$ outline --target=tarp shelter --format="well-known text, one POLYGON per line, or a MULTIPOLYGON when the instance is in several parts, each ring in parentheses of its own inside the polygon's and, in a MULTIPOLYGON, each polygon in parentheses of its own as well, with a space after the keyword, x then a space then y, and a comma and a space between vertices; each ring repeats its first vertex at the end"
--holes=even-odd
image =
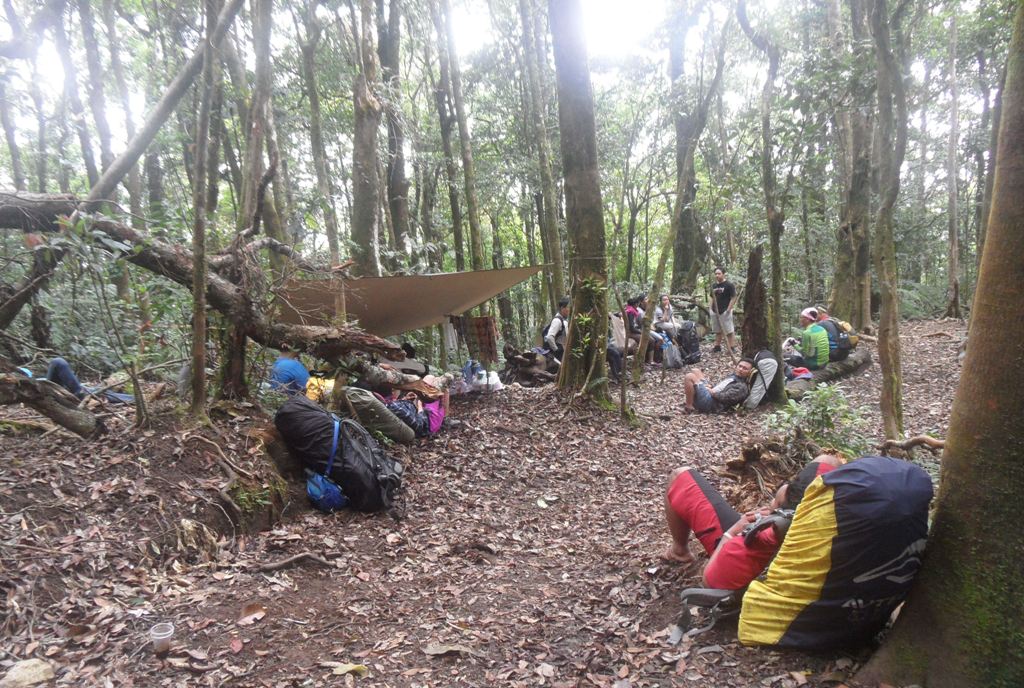
POLYGON ((543 265, 519 268, 406 276, 294 280, 287 285, 281 304, 281 320, 289 324, 325 325, 336 318, 340 297, 344 296, 344 307, 349 321, 356 320, 362 329, 372 334, 383 337, 442 323, 451 315, 460 315, 528 278, 541 270, 543 265))

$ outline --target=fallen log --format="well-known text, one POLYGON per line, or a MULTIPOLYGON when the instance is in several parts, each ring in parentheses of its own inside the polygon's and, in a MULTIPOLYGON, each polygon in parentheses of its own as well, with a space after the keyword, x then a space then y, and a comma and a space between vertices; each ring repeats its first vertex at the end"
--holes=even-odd
POLYGON ((786 383, 786 391, 789 398, 798 400, 806 393, 814 389, 818 384, 830 382, 851 375, 872 363, 872 357, 867 348, 857 348, 845 360, 831 362, 823 368, 812 372, 812 378, 793 380, 786 383))
POLYGON ((22 403, 82 437, 89 438, 101 433, 104 429, 102 423, 93 413, 78 407, 79 400, 62 388, 47 380, 27 377, 17 372, 0 372, 0 405, 8 405, 22 403))

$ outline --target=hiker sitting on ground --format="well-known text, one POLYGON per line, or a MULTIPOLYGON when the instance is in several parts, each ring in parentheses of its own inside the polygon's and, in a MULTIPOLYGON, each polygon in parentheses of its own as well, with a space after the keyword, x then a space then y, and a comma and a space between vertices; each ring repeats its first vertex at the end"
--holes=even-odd
POLYGON ((717 413, 742 403, 749 393, 749 379, 754 368, 753 361, 748 358, 743 358, 737 364, 734 373, 725 378, 713 387, 709 387, 709 383, 700 369, 694 369, 684 376, 685 412, 717 413))
POLYGON ((544 343, 546 347, 560 363, 563 359, 565 351, 564 349, 567 332, 570 300, 567 296, 560 299, 558 306, 558 311, 551 320, 544 334, 544 343))
POLYGON ((829 362, 845 360, 850 355, 850 348, 839 348, 840 332, 840 327, 837 321, 831 317, 825 309, 819 306, 815 308, 818 312, 818 317, 817 324, 821 326, 827 333, 829 345, 829 362))
POLYGON ((310 375, 308 369, 300 362, 298 352, 294 350, 287 344, 282 344, 279 357, 273 365, 270 377, 270 385, 271 389, 282 392, 289 396, 305 394, 310 375))
POLYGON ((793 367, 805 367, 811 370, 815 370, 825 367, 829 361, 829 340, 827 332, 818 322, 818 311, 814 308, 805 308, 800 315, 800 327, 803 329, 800 340, 799 352, 785 357, 785 362, 793 367))
MULTIPOLYGON (((627 318, 627 337, 635 343, 637 349, 640 345, 642 340, 643 326, 643 319, 649 304, 646 295, 640 294, 628 300, 625 310, 627 318)), ((645 363, 652 363, 654 358, 654 351, 661 346, 663 340, 661 335, 652 330, 649 336, 648 346, 645 355, 645 363)))
POLYGON ((821 454, 802 469, 797 476, 780 487, 768 506, 741 515, 730 506, 699 472, 690 468, 680 468, 672 473, 664 503, 666 520, 673 543, 663 555, 665 559, 689 565, 696 560, 688 547, 691 533, 700 543, 710 558, 703 571, 702 583, 705 587, 732 590, 744 589, 767 566, 782 543, 783 535, 770 528, 763 529, 748 547, 743 532, 748 525, 778 509, 796 509, 810 483, 819 475, 839 467, 843 461, 835 455, 821 454))
POLYGON ((351 385, 370 392, 383 402, 388 410, 413 430, 417 438, 424 437, 435 434, 440 430, 448 410, 449 396, 447 391, 437 400, 425 403, 418 394, 412 391, 403 393, 395 390, 388 385, 370 385, 363 379, 351 385))
POLYGON ((715 282, 712 287, 712 299, 710 303, 712 332, 716 335, 712 352, 716 353, 721 352, 721 347, 723 336, 727 338, 727 344, 732 351, 736 346, 733 317, 733 309, 738 298, 738 294, 734 285, 726 279, 726 273, 723 267, 716 267, 714 272, 715 282))
POLYGON ((654 317, 654 325, 655 329, 665 334, 673 341, 677 340, 678 332, 678 326, 675 321, 672 307, 669 296, 666 294, 661 295, 659 305, 655 308, 654 317))
MULTIPOLYGON (((46 379, 62 387, 79 399, 83 399, 87 394, 91 395, 97 393, 96 389, 83 386, 65 359, 57 357, 49 361, 46 379)), ((99 395, 108 402, 115 404, 134 404, 135 396, 104 389, 99 395)))

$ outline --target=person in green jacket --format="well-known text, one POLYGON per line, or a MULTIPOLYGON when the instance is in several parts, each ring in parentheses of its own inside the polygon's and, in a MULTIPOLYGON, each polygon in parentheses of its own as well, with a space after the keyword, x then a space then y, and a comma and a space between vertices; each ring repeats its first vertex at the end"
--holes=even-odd
POLYGON ((794 367, 805 367, 812 370, 816 370, 825 367, 829 361, 829 343, 827 331, 817 322, 818 314, 816 308, 805 308, 800 315, 800 326, 803 328, 799 352, 786 358, 786 363, 794 367))

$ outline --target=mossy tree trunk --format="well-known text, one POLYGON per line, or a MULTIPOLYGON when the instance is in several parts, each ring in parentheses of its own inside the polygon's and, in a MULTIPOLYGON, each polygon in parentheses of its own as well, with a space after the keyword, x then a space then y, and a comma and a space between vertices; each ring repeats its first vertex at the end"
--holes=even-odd
MULTIPOLYGON (((737 15, 742 28, 750 41, 768 59, 768 71, 762 93, 760 106, 761 122, 761 171, 763 192, 768 225, 771 269, 771 304, 768 330, 771 348, 777 360, 782 361, 782 324, 781 316, 782 304, 782 271, 781 238, 784 227, 785 215, 780 202, 774 165, 771 114, 774 98, 774 86, 781 60, 780 48, 769 39, 766 33, 752 27, 747 16, 745 0, 740 0, 737 9, 737 15)), ((768 398, 774 402, 781 403, 785 401, 784 375, 776 375, 768 391, 768 398)))
POLYGON ((992 208, 971 319, 969 346, 954 401, 944 452, 935 513, 924 561, 905 608, 887 641, 857 678, 865 681, 963 688, 1024 686, 1024 639, 1019 622, 1024 616, 1024 596, 1020 594, 1021 561, 1024 556, 1024 533, 1019 526, 1019 506, 1024 495, 1024 437, 1019 428, 1024 409, 1024 318, 1006 316, 1024 310, 1024 287, 1019 277, 1024 273, 1024 209, 1019 200, 1024 191, 1024 139, 1018 134, 1024 127, 1024 7, 1018 7, 1010 54, 997 156, 992 208))
POLYGON ((877 56, 878 142, 880 201, 875 218, 874 264, 881 294, 878 335, 879 360, 882 374, 881 408, 886 439, 899 439, 903 430, 902 405, 902 379, 899 328, 898 278, 893 227, 894 208, 900 189, 900 172, 907 145, 907 106, 901 66, 894 52, 893 38, 897 52, 902 53, 903 34, 900 24, 906 5, 902 3, 890 19, 887 0, 876 0, 870 18, 877 56))
POLYGON ((559 386, 563 389, 584 391, 597 400, 607 400, 606 354, 608 334, 606 252, 605 231, 597 151, 593 96, 579 0, 549 0, 549 16, 555 60, 566 208, 566 223, 571 256, 572 312, 565 348, 566 352, 559 375, 559 386))

